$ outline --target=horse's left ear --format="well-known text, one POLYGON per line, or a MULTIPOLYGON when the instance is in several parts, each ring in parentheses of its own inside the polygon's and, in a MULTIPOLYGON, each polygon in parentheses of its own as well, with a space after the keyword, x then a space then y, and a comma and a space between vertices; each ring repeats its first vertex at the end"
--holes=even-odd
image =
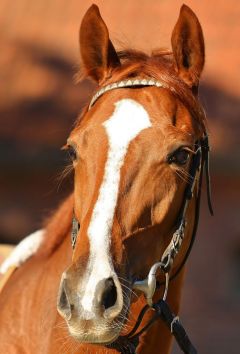
POLYGON ((100 83, 106 79, 110 73, 112 69, 121 64, 120 63, 118 56, 110 39, 108 29, 100 14, 99 10, 97 6, 93 4, 88 10, 85 15, 82 21, 80 29, 80 47, 82 62, 82 64, 85 70, 86 74, 92 78, 99 83, 100 83))
POLYGON ((172 34, 172 38, 171 38, 173 54, 175 62, 175 67, 181 79, 189 86, 194 90, 198 85, 200 76, 203 69, 205 56, 204 41, 202 29, 197 17, 191 9, 188 6, 184 5, 181 8, 179 17, 172 34))

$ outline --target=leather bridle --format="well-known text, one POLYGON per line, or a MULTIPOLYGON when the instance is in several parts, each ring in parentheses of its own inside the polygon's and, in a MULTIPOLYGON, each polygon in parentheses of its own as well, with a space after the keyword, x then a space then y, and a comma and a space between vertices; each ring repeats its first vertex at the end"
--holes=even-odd
MULTIPOLYGON (((213 214, 211 199, 210 176, 209 171, 209 146, 207 133, 204 132, 203 137, 195 142, 195 152, 193 155, 189 172, 190 178, 186 186, 182 206, 179 213, 176 225, 176 229, 167 247, 163 253, 161 260, 153 265, 150 270, 147 278, 143 280, 137 280, 133 283, 132 288, 144 292, 147 303, 141 311, 134 327, 131 332, 124 336, 120 336, 115 342, 108 346, 114 348, 123 354, 134 354, 138 345, 140 335, 145 331, 158 319, 162 319, 169 328, 183 352, 187 354, 193 354, 197 353, 180 322, 178 317, 173 314, 166 301, 167 297, 169 281, 173 280, 179 274, 186 262, 191 251, 195 238, 198 225, 201 196, 202 179, 204 168, 206 176, 207 192, 209 210, 212 216, 213 214), (187 223, 186 214, 191 200, 196 189, 196 201, 194 225, 189 246, 185 255, 177 271, 170 277, 169 275, 175 258, 179 252, 185 235, 185 228, 187 223), (158 284, 156 278, 158 270, 162 271, 165 276, 165 289, 163 297, 153 304, 152 298, 158 286, 164 285, 164 283, 158 284), (145 314, 149 309, 154 310, 153 316, 141 330, 138 330, 145 314)), ((152 79, 130 79, 108 85, 100 89, 93 97, 88 108, 90 109, 101 95, 111 90, 119 88, 153 86, 171 89, 162 82, 152 79)), ((74 215, 73 219, 71 239, 72 239, 72 246, 74 249, 80 226, 74 215)))

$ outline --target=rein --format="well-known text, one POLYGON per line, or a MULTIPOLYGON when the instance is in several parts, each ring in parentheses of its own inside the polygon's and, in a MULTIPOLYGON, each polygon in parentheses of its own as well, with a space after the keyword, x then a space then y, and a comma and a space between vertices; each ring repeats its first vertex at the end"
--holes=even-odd
MULTIPOLYGON (((192 159, 190 170, 191 181, 186 186, 183 201, 176 226, 176 230, 173 234, 172 239, 163 253, 161 260, 153 265, 150 270, 147 278, 143 280, 138 280, 133 283, 133 289, 141 291, 145 294, 147 303, 141 311, 134 327, 131 332, 124 336, 120 336, 114 343, 108 345, 107 347, 116 349, 123 354, 134 354, 139 343, 139 337, 156 321, 160 319, 165 323, 175 338, 182 351, 187 354, 196 354, 197 351, 191 342, 177 316, 174 315, 166 301, 167 297, 169 282, 177 277, 184 266, 190 254, 195 238, 197 230, 199 218, 203 172, 205 169, 207 188, 207 197, 209 210, 212 216, 213 212, 211 197, 210 179, 209 168, 209 146, 207 133, 204 131, 204 136, 199 140, 195 142, 195 153, 192 159), (177 271, 170 277, 169 275, 175 258, 179 252, 185 235, 185 228, 187 223, 186 216, 189 204, 193 197, 195 188, 197 188, 195 216, 193 231, 188 249, 177 271), (164 283, 157 284, 156 276, 158 270, 162 271, 165 275, 165 289, 163 297, 153 304, 152 299, 157 287, 164 285, 164 283), (145 314, 149 310, 153 310, 154 314, 147 324, 140 330, 138 330, 141 324, 145 314)), ((111 90, 119 88, 146 86, 153 86, 171 89, 162 82, 152 79, 138 79, 130 80, 130 79, 108 85, 100 89, 93 97, 89 105, 88 111, 100 97, 105 93, 111 90)), ((71 240, 74 249, 80 225, 74 215, 73 218, 71 240)))

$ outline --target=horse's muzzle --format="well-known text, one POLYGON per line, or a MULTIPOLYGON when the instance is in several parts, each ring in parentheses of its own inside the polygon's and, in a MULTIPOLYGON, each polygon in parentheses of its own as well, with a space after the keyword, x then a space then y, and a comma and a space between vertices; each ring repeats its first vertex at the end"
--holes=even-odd
POLYGON ((71 335, 80 341, 84 342, 99 343, 110 342, 116 338, 121 330, 119 323, 125 321, 121 320, 124 316, 123 311, 123 297, 120 283, 117 277, 115 276, 103 279, 96 284, 95 289, 94 296, 92 304, 91 311, 85 309, 82 302, 84 292, 85 299, 87 296, 86 291, 77 292, 78 286, 71 281, 68 277, 68 272, 64 273, 63 274, 60 285, 57 304, 57 308, 59 313, 66 321, 71 335), (114 331, 114 324, 116 321, 116 330, 114 331), (98 335, 94 335, 95 331, 98 335))

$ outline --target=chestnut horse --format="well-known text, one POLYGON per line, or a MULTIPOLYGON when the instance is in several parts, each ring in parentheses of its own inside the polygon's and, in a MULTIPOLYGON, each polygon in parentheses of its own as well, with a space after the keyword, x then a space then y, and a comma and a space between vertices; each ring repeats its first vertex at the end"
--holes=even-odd
POLYGON ((99 353, 135 352, 127 345, 137 346, 137 353, 160 354, 170 353, 172 337, 169 327, 175 336, 180 325, 176 316, 170 322, 159 313, 152 325, 144 328, 158 311, 161 303, 167 303, 172 313, 178 314, 186 260, 190 251, 197 225, 202 171, 208 146, 203 144, 206 139, 206 126, 204 113, 197 96, 199 80, 204 64, 204 41, 200 23, 191 9, 183 5, 171 37, 172 51, 155 51, 151 55, 131 50, 117 53, 109 37, 109 33, 96 5, 92 5, 83 18, 80 31, 80 45, 83 73, 98 84, 97 91, 77 122, 67 141, 66 148, 69 152, 75 172, 73 193, 60 207, 48 222, 37 252, 15 271, 2 291, 0 297, 0 352, 9 354, 22 353, 26 354, 99 353), (145 330, 135 336, 135 345, 129 335, 139 317, 139 330, 145 330), (147 302, 149 308, 140 324, 139 314, 145 312, 147 302))

